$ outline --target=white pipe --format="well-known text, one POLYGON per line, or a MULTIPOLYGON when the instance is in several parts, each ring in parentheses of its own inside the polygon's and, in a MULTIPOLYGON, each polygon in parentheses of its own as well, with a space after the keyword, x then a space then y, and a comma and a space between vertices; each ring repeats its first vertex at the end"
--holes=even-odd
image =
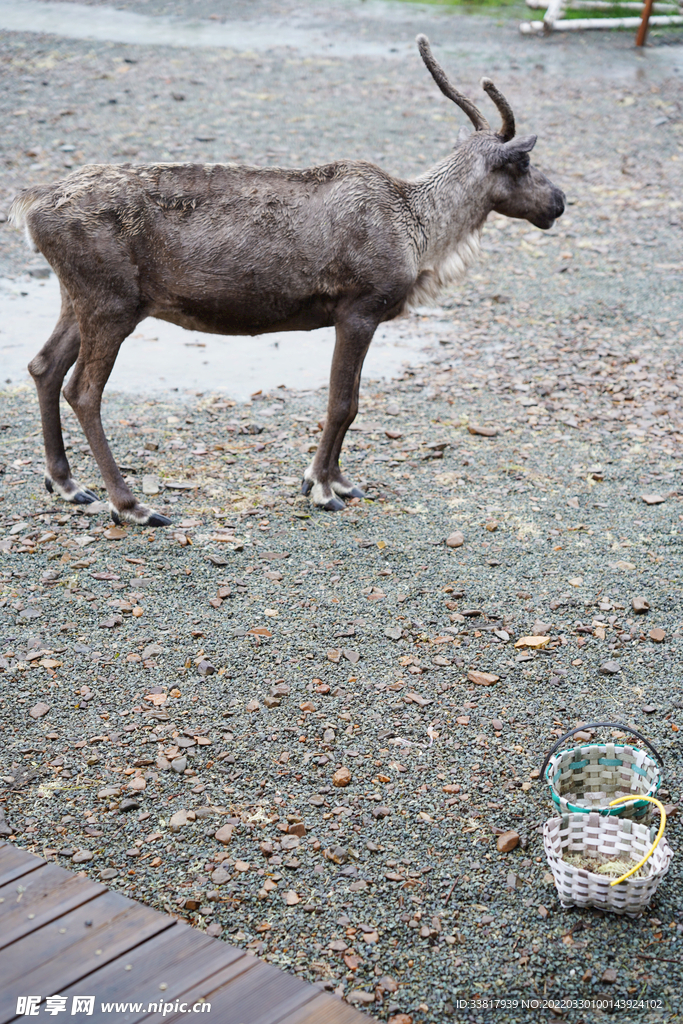
MULTIPOLYGON (((607 10, 616 7, 623 9, 642 11, 643 3, 638 0, 605 0, 570 0, 564 4, 565 9, 578 10, 586 9, 607 10)), ((669 13, 679 10, 679 5, 675 3, 654 3, 653 10, 663 13, 669 13)), ((532 9, 545 10, 550 6, 549 0, 526 0, 526 6, 532 9)))
MULTIPOLYGON (((608 30, 617 28, 628 29, 637 29, 641 23, 641 17, 622 17, 624 18, 562 19, 552 22, 534 21, 520 23, 519 29, 522 34, 544 34, 553 31, 559 31, 608 30)), ((649 19, 649 26, 662 26, 683 25, 683 16, 674 16, 656 15, 649 19)))

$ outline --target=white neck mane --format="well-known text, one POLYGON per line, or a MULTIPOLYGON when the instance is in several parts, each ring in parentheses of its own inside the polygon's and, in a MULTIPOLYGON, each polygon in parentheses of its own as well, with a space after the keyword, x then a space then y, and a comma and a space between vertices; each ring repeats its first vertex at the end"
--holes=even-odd
POLYGON ((415 306, 432 304, 442 292, 461 278, 469 267, 478 259, 481 251, 481 237, 482 229, 478 228, 459 241, 454 248, 433 259, 420 272, 416 282, 410 292, 406 301, 406 306, 413 309, 415 306))

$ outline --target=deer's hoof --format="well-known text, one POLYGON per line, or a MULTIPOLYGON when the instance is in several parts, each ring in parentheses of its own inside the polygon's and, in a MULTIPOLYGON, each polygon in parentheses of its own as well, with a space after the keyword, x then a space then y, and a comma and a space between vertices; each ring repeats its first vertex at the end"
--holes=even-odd
POLYGON ((125 522, 140 526, 158 527, 171 525, 172 520, 161 514, 143 506, 136 506, 134 509, 119 511, 110 504, 110 514, 113 521, 118 525, 125 522))
POLYGON ((157 512, 153 512, 147 521, 147 525, 151 527, 159 527, 171 525, 172 521, 171 519, 157 512))
POLYGON ((334 496, 331 498, 321 506, 325 511, 335 512, 343 510, 345 506, 344 502, 336 496, 334 496))
POLYGON ((314 481, 308 480, 305 477, 302 479, 301 490, 302 495, 307 496, 311 493, 314 485, 314 481))
POLYGON ((98 495, 90 489, 82 486, 76 481, 72 479, 68 480, 66 486, 54 481, 46 474, 44 478, 45 489, 51 494, 56 493, 63 499, 71 503, 82 505, 90 504, 99 500, 98 495))
POLYGON ((97 495, 91 490, 87 488, 80 488, 70 500, 74 503, 79 504, 89 504, 99 500, 97 495))
POLYGON ((350 491, 344 493, 344 497, 350 497, 364 499, 366 496, 364 492, 358 487, 354 486, 350 491))

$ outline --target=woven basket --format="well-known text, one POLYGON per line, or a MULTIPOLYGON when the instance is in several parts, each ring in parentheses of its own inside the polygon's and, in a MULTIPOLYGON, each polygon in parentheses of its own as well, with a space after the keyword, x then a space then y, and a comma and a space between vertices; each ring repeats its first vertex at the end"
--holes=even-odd
POLYGON ((622 859, 631 859, 635 865, 652 847, 657 830, 631 820, 606 817, 596 812, 568 814, 547 820, 543 832, 545 851, 562 906, 590 907, 635 917, 647 906, 668 869, 673 853, 664 836, 643 868, 644 877, 631 877, 615 886, 609 885, 613 878, 578 868, 566 862, 562 857, 567 853, 579 852, 591 855, 618 856, 622 859))
MULTIPOLYGON (((613 808, 606 806, 615 798, 625 796, 655 796, 661 784, 661 769, 648 752, 632 745, 609 743, 596 743, 549 754, 544 765, 545 775, 553 802, 561 813, 585 813, 598 810, 604 815, 632 819, 646 823, 651 821, 653 806, 644 800, 613 808)), ((610 725, 631 731, 629 727, 613 723, 598 723, 581 727, 587 729, 610 725)), ((558 741, 553 750, 577 731, 573 730, 558 741)), ((651 747, 658 759, 659 754, 651 747)))

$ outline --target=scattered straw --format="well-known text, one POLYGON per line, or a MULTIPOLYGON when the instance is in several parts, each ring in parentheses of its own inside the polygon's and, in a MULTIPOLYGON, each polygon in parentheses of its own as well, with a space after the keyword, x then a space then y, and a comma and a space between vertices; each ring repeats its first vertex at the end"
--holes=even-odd
MULTIPOLYGON (((587 856, 583 853, 564 854, 562 859, 571 866, 581 870, 589 871, 595 874, 618 877, 630 871, 636 861, 629 858, 609 858, 601 855, 595 856, 587 856)), ((634 873, 631 878, 647 877, 649 872, 645 864, 639 871, 634 873)))

